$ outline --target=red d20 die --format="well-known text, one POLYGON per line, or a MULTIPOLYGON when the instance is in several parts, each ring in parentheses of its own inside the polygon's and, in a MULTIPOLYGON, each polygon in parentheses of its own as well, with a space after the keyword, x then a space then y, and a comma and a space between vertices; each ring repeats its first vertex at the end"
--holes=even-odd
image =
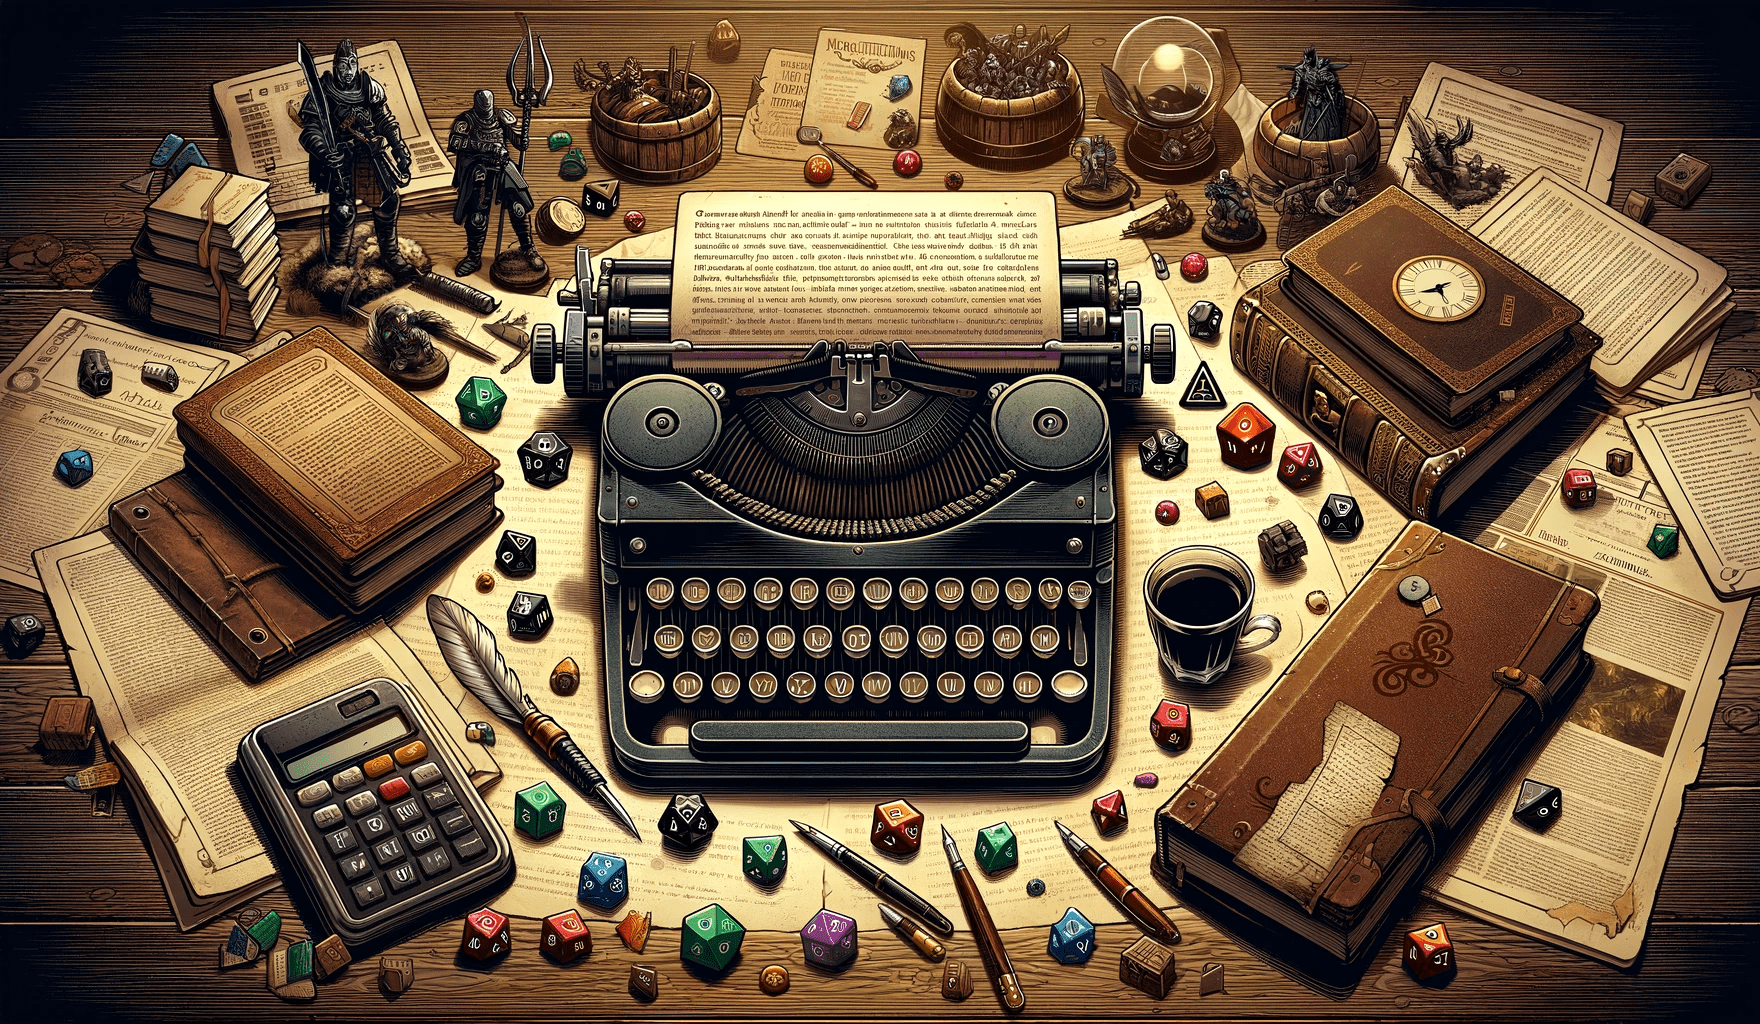
POLYGON ((1150 731, 1157 744, 1170 751, 1178 752, 1188 748, 1191 743, 1191 724, 1189 707, 1171 700, 1163 699, 1151 717, 1150 731))
POLYGON ((541 934, 541 948, 543 952, 558 962, 567 963, 590 954, 592 945, 590 933, 577 911, 570 909, 544 919, 541 934))
POLYGON ((1562 499, 1567 506, 1575 508, 1586 508, 1594 505, 1597 498, 1598 486, 1591 470, 1579 468, 1572 468, 1565 471, 1561 484, 1562 499))
POLYGON ((482 908, 466 916, 461 952, 466 956, 479 961, 485 961, 505 954, 511 947, 511 940, 507 917, 489 908, 482 908))
POLYGON ((1091 809, 1091 815, 1099 832, 1103 835, 1112 835, 1124 829, 1128 823, 1128 814, 1123 794, 1117 789, 1094 800, 1091 809))
POLYGON ((1278 480, 1293 490, 1307 487, 1321 478, 1322 464, 1315 446, 1312 442, 1303 442, 1284 448, 1278 468, 1278 480))
POLYGON ((1402 959, 1408 971, 1417 979, 1424 980, 1444 974, 1455 967, 1454 951, 1446 930, 1442 924, 1438 923, 1408 933, 1405 938, 1404 951, 1402 959))
POLYGON ((913 855, 919 849, 923 831, 924 815, 904 799, 900 799, 875 805, 871 838, 872 845, 885 852, 897 855, 913 855))
POLYGON ((1223 462, 1238 469, 1251 469, 1267 464, 1271 459, 1276 425, 1250 403, 1240 403, 1216 426, 1223 462))

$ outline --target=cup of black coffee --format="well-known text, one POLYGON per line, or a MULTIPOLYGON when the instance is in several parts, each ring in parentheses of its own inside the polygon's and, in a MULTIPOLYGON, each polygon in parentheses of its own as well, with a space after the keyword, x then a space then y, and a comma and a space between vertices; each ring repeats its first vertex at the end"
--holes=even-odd
POLYGON ((1282 623, 1271 614, 1251 615, 1256 586, 1252 570, 1239 558, 1225 549, 1208 545, 1188 545, 1166 553, 1151 566, 1144 579, 1144 595, 1151 628, 1161 659, 1181 683, 1209 685, 1226 673, 1235 654, 1256 651, 1278 640, 1282 623), (1260 630, 1270 633, 1266 638, 1242 644, 1242 635, 1260 630))

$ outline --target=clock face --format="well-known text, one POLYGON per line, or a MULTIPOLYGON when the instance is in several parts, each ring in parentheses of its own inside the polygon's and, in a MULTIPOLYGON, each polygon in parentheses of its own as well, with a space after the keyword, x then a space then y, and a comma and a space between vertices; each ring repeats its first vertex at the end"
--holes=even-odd
POLYGON ((1405 310, 1422 319, 1434 322, 1447 322, 1461 319, 1473 313, 1481 304, 1484 290, 1482 281, 1473 269, 1457 260, 1442 256, 1423 256, 1407 262, 1397 271, 1393 283, 1394 296, 1405 310))

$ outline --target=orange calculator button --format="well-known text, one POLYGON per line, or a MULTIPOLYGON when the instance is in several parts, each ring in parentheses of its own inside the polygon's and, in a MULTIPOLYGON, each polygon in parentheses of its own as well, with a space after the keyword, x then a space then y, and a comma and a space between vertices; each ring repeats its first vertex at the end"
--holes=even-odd
POLYGON ((363 767, 365 774, 370 778, 377 778, 384 775, 393 769, 393 758, 389 755, 381 755, 366 762, 363 767))
POLYGON ((396 750, 394 756, 397 763, 401 765, 406 765, 419 760, 427 756, 428 751, 423 741, 417 740, 396 750))

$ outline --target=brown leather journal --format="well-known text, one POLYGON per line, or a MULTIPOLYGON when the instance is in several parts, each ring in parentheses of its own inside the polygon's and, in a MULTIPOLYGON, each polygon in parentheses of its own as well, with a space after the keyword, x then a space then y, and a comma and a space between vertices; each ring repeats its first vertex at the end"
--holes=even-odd
POLYGON ((1421 523, 1410 523, 1263 699, 1156 814, 1156 870, 1186 901, 1281 961, 1343 966, 1361 961, 1468 820, 1546 725, 1562 716, 1584 681, 1583 636, 1599 605, 1594 593, 1421 523))
POLYGON ((1566 329, 1582 320, 1581 310, 1547 285, 1398 187, 1390 187, 1285 253, 1284 260, 1292 271, 1287 291, 1443 419, 1456 420, 1496 397, 1496 392, 1558 346, 1566 329))

